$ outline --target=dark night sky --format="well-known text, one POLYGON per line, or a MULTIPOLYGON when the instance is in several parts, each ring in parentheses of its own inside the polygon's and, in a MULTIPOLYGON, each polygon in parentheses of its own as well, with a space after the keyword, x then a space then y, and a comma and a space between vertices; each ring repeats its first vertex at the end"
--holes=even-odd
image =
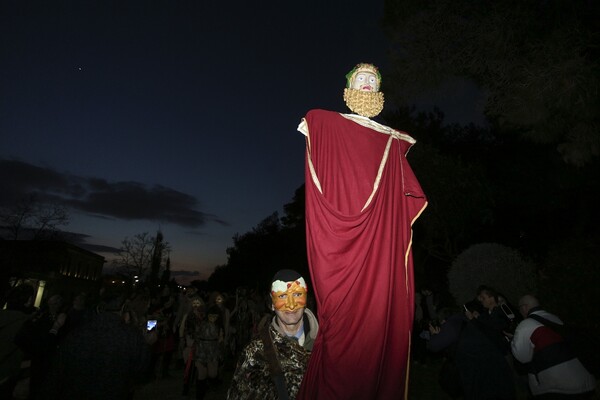
MULTIPOLYGON (((342 98, 345 75, 357 62, 370 62, 380 66, 385 81, 387 43, 379 25, 384 2, 322 1, 285 2, 149 1, 138 2, 78 1, 44 2, 5 1, 0 8, 0 203, 9 204, 23 193, 34 191, 41 196, 70 206, 71 222, 65 229, 79 234, 88 246, 118 247, 123 238, 161 229, 172 248, 171 261, 176 277, 207 278, 215 265, 226 263, 226 249, 235 233, 244 233, 292 199, 295 190, 303 183, 304 137, 295 130, 301 118, 311 107, 346 111, 342 98)), ((472 88, 450 83, 445 91, 416 101, 423 106, 434 102, 446 112, 449 121, 470 122, 474 117, 472 88)))

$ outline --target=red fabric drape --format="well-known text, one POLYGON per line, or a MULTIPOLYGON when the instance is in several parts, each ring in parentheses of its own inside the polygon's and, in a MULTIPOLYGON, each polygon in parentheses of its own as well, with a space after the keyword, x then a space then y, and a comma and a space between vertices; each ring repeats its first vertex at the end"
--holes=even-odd
POLYGON ((378 189, 368 207, 361 211, 371 193, 390 136, 362 126, 334 112, 312 109, 305 118, 308 126, 306 176, 306 209, 308 258, 319 315, 320 328, 298 398, 307 400, 324 399, 397 399, 405 396, 405 389, 410 338, 414 309, 412 256, 410 251, 412 236, 411 224, 426 206, 426 199, 405 157, 411 142, 397 138, 393 139, 378 189), (308 164, 310 157, 323 192, 314 185, 308 164))

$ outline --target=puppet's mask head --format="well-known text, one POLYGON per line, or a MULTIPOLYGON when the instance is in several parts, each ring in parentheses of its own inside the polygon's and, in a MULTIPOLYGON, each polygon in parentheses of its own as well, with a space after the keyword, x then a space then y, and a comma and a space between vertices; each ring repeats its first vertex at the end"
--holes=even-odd
POLYGON ((379 91, 381 83, 381 76, 377 68, 371 64, 361 63, 356 66, 346 75, 347 83, 344 93, 344 100, 347 106, 356 114, 367 117, 373 117, 378 115, 383 109, 384 99, 383 93, 379 91))

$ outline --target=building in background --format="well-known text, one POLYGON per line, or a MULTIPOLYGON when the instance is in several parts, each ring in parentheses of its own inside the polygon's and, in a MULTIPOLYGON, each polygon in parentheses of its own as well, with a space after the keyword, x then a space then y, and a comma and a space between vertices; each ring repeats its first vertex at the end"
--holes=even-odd
POLYGON ((81 292, 85 292, 94 295, 98 293, 102 282, 102 272, 105 261, 104 257, 69 243, 61 241, 14 240, 0 240, 0 277, 3 289, 25 283, 31 284, 36 290, 35 306, 39 306, 45 298, 54 294, 59 294, 69 297, 81 292))

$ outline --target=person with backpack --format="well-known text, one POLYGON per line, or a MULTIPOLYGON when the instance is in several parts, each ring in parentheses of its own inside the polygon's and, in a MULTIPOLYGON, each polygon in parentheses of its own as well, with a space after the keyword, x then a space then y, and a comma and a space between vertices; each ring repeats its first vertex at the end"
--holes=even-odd
POLYGON ((529 294, 522 297, 519 301, 519 311, 524 319, 516 328, 511 344, 512 353, 517 360, 528 365, 528 380, 531 393, 536 400, 549 399, 582 399, 592 397, 596 386, 596 379, 584 366, 563 336, 558 332, 564 324, 560 318, 542 309, 537 298, 529 294))

